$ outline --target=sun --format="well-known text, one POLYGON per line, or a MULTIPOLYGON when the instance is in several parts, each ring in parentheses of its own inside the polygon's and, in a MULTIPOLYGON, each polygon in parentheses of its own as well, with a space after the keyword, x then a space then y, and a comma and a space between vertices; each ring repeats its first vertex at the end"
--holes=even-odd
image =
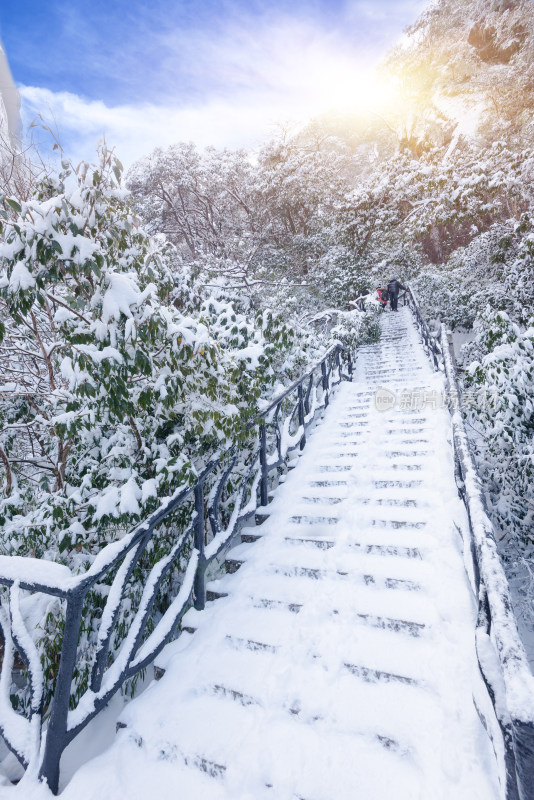
POLYGON ((378 77, 374 70, 353 69, 349 72, 341 70, 336 66, 331 69, 326 68, 317 81, 315 89, 316 101, 323 111, 334 110, 343 110, 363 114, 375 112, 382 113, 396 104, 398 97, 394 80, 378 77))
POLYGON ((397 105, 399 100, 399 88, 393 76, 378 75, 375 69, 357 65, 352 61, 346 62, 342 59, 322 60, 311 68, 309 64, 303 87, 312 113, 321 113, 340 110, 364 115, 368 113, 383 113, 397 105))

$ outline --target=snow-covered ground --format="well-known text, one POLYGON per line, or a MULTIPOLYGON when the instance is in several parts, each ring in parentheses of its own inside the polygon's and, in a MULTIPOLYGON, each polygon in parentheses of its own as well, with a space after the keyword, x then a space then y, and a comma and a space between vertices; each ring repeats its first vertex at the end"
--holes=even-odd
MULTIPOLYGON (((455 487, 448 411, 435 407, 443 381, 429 366, 406 308, 398 314, 385 315, 383 340, 359 351, 353 384, 343 384, 311 437, 298 465, 276 491, 265 524, 243 532, 250 539, 229 554, 240 570, 210 583, 210 591, 225 595, 209 603, 204 612, 189 611, 184 624, 195 630, 168 647, 158 661, 166 673, 121 712, 122 727, 110 748, 78 770, 61 795, 64 800, 143 800, 147 798, 205 800, 496 800, 500 795, 494 756, 471 699, 478 676, 474 647, 475 608, 464 566, 460 530, 466 518, 455 487), (386 412, 375 408, 376 388, 385 386, 395 395, 396 405, 386 412), (409 395, 400 396, 404 389, 417 391, 412 409, 409 395)), ((0 797, 38 797, 46 792, 23 785, 0 791, 0 797)))

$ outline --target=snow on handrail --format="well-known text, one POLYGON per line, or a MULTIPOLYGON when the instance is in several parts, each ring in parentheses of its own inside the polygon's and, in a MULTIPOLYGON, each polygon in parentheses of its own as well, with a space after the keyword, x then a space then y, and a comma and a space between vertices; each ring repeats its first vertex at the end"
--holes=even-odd
POLYGON ((199 475, 194 486, 179 486, 172 495, 162 500, 157 510, 122 538, 103 547, 85 573, 74 575, 67 566, 44 560, 15 556, 0 556, 0 586, 6 587, 0 610, 0 621, 5 649, 0 672, 0 735, 29 774, 43 778, 54 793, 58 791, 60 758, 65 748, 111 698, 122 684, 145 668, 176 633, 181 618, 193 601, 198 610, 206 603, 205 576, 208 565, 227 547, 242 524, 257 509, 259 489, 261 506, 267 504, 271 475, 284 464, 291 451, 305 446, 306 432, 318 412, 328 405, 331 389, 343 379, 352 380, 352 353, 338 343, 329 348, 320 361, 258 412, 258 418, 247 425, 249 431, 257 430, 258 444, 240 453, 236 446, 216 454, 199 475), (19 603, 19 592, 55 597, 64 603, 65 619, 58 672, 49 709, 44 708, 45 687, 39 658, 19 603), (132 576, 153 541, 158 526, 185 503, 195 503, 188 525, 164 539, 171 549, 165 554, 158 553, 156 562, 150 566, 135 613, 110 664, 111 644, 132 576), (94 648, 92 670, 88 687, 70 711, 72 684, 78 662, 79 640, 89 591, 106 589, 94 648), (31 692, 31 719, 11 707, 10 694, 15 650, 19 653, 26 668, 31 692), (147 627, 158 592, 173 569, 178 571, 179 587, 166 610, 147 636, 147 627), (45 712, 49 719, 47 729, 42 725, 45 712), (232 501, 228 507, 228 490, 232 501), (206 526, 206 511, 210 530, 206 526))
POLYGON ((472 569, 467 570, 475 577, 473 588, 478 605, 478 617, 475 639, 479 669, 494 713, 494 722, 480 708, 474 692, 473 698, 482 722, 492 742, 501 774, 501 783, 506 800, 534 800, 534 680, 516 623, 508 583, 498 551, 493 526, 485 507, 481 482, 471 450, 462 414, 460 396, 448 333, 444 325, 441 326, 440 342, 432 335, 422 315, 413 290, 407 287, 408 304, 437 370, 444 370, 448 396, 450 400, 454 452, 460 477, 459 490, 468 515, 472 569), (496 747, 495 736, 501 739, 496 747))
POLYGON ((351 353, 348 349, 337 343, 327 350, 321 361, 316 364, 310 369, 300 378, 294 382, 286 389, 275 397, 269 404, 261 408, 261 414, 265 417, 295 390, 314 374, 320 364, 326 361, 337 352, 341 352, 347 356, 350 370, 351 360, 351 353))
POLYGON ((436 370, 440 370, 440 363, 441 349, 438 341, 432 334, 428 325, 421 312, 419 304, 414 291, 409 284, 404 294, 404 302, 408 304, 419 327, 423 340, 424 344, 433 360, 436 370))
MULTIPOLYGON (((498 551, 493 525, 486 511, 481 482, 471 450, 462 414, 460 394, 447 329, 441 325, 441 353, 451 408, 453 444, 461 478, 460 492, 467 511, 471 538, 471 551, 478 575, 475 595, 478 601, 478 619, 476 635, 476 647, 480 671, 492 702, 502 741, 504 757, 502 782, 507 800, 534 800, 534 680, 516 623, 508 583, 498 551)), ((493 740, 492 725, 479 710, 489 736, 493 740)))
POLYGON ((447 331, 443 324, 441 333, 443 357, 448 390, 454 412, 452 416, 454 443, 460 461, 470 519, 480 574, 486 588, 490 608, 493 637, 499 654, 506 690, 508 710, 513 718, 528 722, 534 722, 534 677, 531 672, 524 646, 519 635, 512 605, 508 583, 497 548, 494 529, 486 511, 480 478, 471 451, 461 411, 461 402, 447 337, 447 331))

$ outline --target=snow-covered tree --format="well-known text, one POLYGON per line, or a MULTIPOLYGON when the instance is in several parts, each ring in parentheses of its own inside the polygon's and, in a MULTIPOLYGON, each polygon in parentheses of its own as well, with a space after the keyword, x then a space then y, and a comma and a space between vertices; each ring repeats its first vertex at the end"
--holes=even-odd
MULTIPOLYGON (((295 333, 267 308, 257 316, 247 316, 230 302, 206 296, 199 302, 179 310, 175 248, 160 239, 148 237, 129 208, 126 192, 120 187, 121 165, 112 153, 103 148, 98 165, 81 164, 75 171, 65 162, 60 174, 41 183, 27 202, 5 197, 0 252, 0 356, 3 367, 0 386, 0 501, 1 549, 4 554, 30 555, 67 564, 75 572, 85 570, 105 544, 121 536, 181 485, 189 485, 210 455, 235 443, 245 445, 250 435, 246 424, 258 413, 260 397, 268 397, 283 364, 290 375, 292 362, 284 364, 295 333)), ((48 610, 41 627, 43 658, 54 665, 62 614, 48 610)), ((95 607, 86 614, 97 613, 99 599, 92 596, 95 607)), ((88 676, 80 675, 82 689, 88 676)))

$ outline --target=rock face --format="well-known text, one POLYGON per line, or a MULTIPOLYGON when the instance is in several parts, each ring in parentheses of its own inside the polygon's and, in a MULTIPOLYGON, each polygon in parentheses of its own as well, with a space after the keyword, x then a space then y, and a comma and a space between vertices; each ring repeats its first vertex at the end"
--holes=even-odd
POLYGON ((0 134, 2 139, 8 139, 13 145, 19 135, 21 126, 20 117, 20 98, 12 77, 6 55, 0 44, 0 134))
POLYGON ((498 35, 495 27, 479 22, 472 27, 469 33, 468 39, 468 43, 474 47, 481 60, 491 64, 508 64, 513 56, 520 50, 522 40, 526 37, 527 31, 520 25, 516 25, 513 30, 514 38, 509 44, 503 45, 499 43, 498 35))
POLYGON ((414 122, 410 140, 402 144, 417 157, 423 149, 435 146, 455 148, 460 140, 484 142, 487 147, 502 139, 504 130, 508 137, 517 137, 526 148, 532 145, 534 130, 532 111, 534 103, 534 3, 530 0, 434 0, 408 30, 402 43, 392 51, 387 62, 388 69, 399 78, 412 105, 414 122), (441 133, 441 137, 431 128, 432 123, 441 133))

